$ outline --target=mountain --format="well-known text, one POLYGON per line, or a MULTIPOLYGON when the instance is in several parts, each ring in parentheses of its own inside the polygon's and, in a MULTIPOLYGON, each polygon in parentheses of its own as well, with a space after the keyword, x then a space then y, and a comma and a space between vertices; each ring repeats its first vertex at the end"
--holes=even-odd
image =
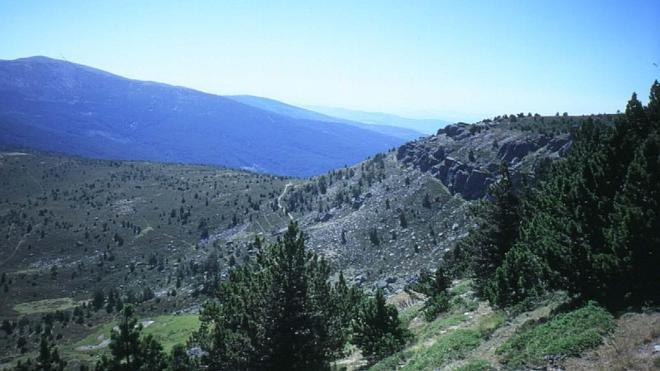
POLYGON ((335 121, 319 121, 311 117, 295 117, 239 103, 235 100, 190 89, 153 82, 132 80, 86 66, 44 57, 34 57, 0 62, 0 145, 19 146, 105 159, 131 159, 220 165, 282 175, 310 176, 360 161, 375 153, 397 146, 405 140, 335 121))
POLYGON ((415 119, 403 117, 391 114, 375 112, 368 112, 334 107, 308 106, 309 109, 326 115, 373 125, 377 125, 394 126, 409 129, 426 134, 433 134, 439 129, 451 122, 438 119, 415 119))
POLYGON ((284 115, 295 118, 326 122, 342 123, 373 131, 382 134, 406 140, 412 140, 424 136, 423 132, 403 127, 359 122, 326 115, 321 113, 291 105, 278 101, 272 99, 255 96, 245 95, 228 96, 228 97, 241 103, 275 113, 284 115))
MULTIPOLYGON (((98 160, 28 151, 0 152, 0 229, 7 232, 0 247, 0 272, 28 272, 30 278, 16 281, 11 287, 9 299, 0 303, 0 317, 11 314, 15 306, 33 297, 46 298, 53 293, 83 301, 97 288, 121 286, 124 291, 140 291, 144 285, 162 293, 173 287, 161 277, 181 274, 180 297, 187 297, 204 285, 205 269, 199 268, 215 258, 214 268, 221 272, 251 256, 251 244, 257 234, 271 242, 285 229, 291 217, 297 221, 308 237, 308 246, 327 258, 335 270, 342 269, 349 280, 364 287, 380 287, 391 294, 413 281, 421 268, 432 268, 467 230, 471 224, 469 206, 489 185, 488 181, 474 183, 467 189, 456 182, 464 171, 469 179, 473 172, 488 173, 487 180, 497 179, 497 168, 502 161, 510 165, 513 174, 530 173, 545 159, 557 159, 570 144, 567 131, 570 125, 552 127, 554 118, 544 118, 545 122, 532 125, 522 120, 448 126, 438 134, 406 144, 350 167, 337 169, 310 179, 288 178, 210 166, 134 161, 98 160), (63 280, 49 279, 53 266, 84 272, 63 280), (450 163, 447 169, 448 176, 436 169, 450 163), (132 264, 138 267, 134 272, 129 271, 132 264), (535 148, 522 151, 511 148, 535 148), (33 287, 33 279, 41 283, 33 287)), ((179 305, 191 305, 196 299, 191 297, 179 305)))
MULTIPOLYGON (((476 123, 448 125, 433 136, 413 141, 354 165, 304 180, 209 166, 136 161, 97 160, 29 151, 0 152, 0 227, 5 241, 0 245, 0 282, 5 298, 0 303, 0 320, 6 322, 0 342, 1 366, 14 364, 25 356, 36 357, 42 335, 37 329, 55 317, 52 328, 63 356, 73 365, 93 365, 101 354, 107 354, 110 330, 116 325, 116 310, 109 306, 111 293, 139 309, 141 320, 168 347, 185 340, 198 328, 200 304, 215 296, 218 280, 226 280, 229 270, 255 258, 262 245, 254 241, 257 235, 270 244, 280 238, 292 218, 306 234, 306 246, 325 257, 333 273, 342 272, 350 284, 372 291, 378 287, 388 294, 388 302, 398 305, 417 339, 408 346, 421 351, 407 351, 378 369, 395 369, 400 362, 408 362, 410 369, 420 369, 418 352, 440 365, 486 354, 491 358, 503 343, 520 335, 518 329, 557 319, 554 310, 569 300, 560 293, 538 306, 508 315, 477 296, 472 279, 455 279, 450 291, 450 310, 428 320, 423 297, 416 293, 422 270, 433 270, 445 259, 454 259, 456 242, 463 240, 475 223, 471 209, 498 176, 497 169, 502 162, 507 163, 514 178, 533 184, 547 162, 562 157, 575 142, 574 129, 591 117, 510 117, 476 123), (433 342, 438 345, 465 335, 481 337, 471 340, 471 346, 457 350, 461 359, 447 359, 434 353, 433 342), (98 305, 90 304, 100 292, 109 298, 98 305)), ((635 326, 645 329, 658 318, 657 311, 635 319, 635 326)), ((608 126, 617 118, 613 114, 592 117, 608 126)), ((359 363, 362 358, 349 356, 348 361, 359 363)), ((582 315, 573 320, 584 322, 582 315)))

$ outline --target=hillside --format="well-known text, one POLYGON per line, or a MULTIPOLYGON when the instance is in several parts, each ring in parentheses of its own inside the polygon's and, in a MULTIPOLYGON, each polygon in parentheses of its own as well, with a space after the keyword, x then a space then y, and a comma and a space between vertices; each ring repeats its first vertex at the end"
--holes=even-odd
MULTIPOLYGON (((516 117, 472 124, 454 124, 439 130, 437 134, 404 144, 395 151, 377 155, 358 166, 337 170, 289 188, 284 198, 286 208, 308 234, 311 247, 322 252, 359 283, 366 282, 375 287, 381 287, 392 293, 415 280, 421 268, 432 269, 447 251, 451 250, 457 240, 465 236, 471 225, 470 205, 484 196, 488 188, 499 176, 499 169, 502 163, 507 164, 515 179, 532 182, 537 171, 541 171, 545 163, 559 158, 570 145, 569 131, 589 117, 516 117)), ((604 117, 606 123, 612 117, 604 117)))
POLYGON ((270 233, 286 226, 287 220, 279 211, 276 202, 286 183, 295 181, 284 178, 219 168, 155 163, 94 160, 22 152, 8 153, 0 154, 2 213, 0 217, 0 228, 4 231, 0 269, 14 278, 9 288, 9 297, 0 304, 0 314, 9 315, 16 304, 24 300, 66 297, 81 300, 89 297, 96 288, 115 287, 124 291, 141 291, 145 286, 162 291, 178 275, 186 278, 186 284, 191 290, 198 289, 188 269, 197 269, 204 264, 208 255, 217 248, 222 255, 218 257, 220 268, 225 269, 230 259, 234 265, 246 256, 241 246, 232 246, 230 241, 215 241, 219 232, 252 237, 253 233, 270 233))
MULTIPOLYGON (((538 336, 559 337, 541 324, 547 322, 570 327, 583 316, 598 315, 597 320, 585 324, 584 331, 598 331, 599 342, 617 329, 613 344, 630 343, 621 362, 652 364, 650 345, 657 337, 657 312, 613 318, 598 308, 573 307, 565 291, 551 295, 534 307, 501 311, 476 295, 475 283, 469 279, 454 280, 450 291, 449 309, 430 321, 425 318, 426 295, 415 291, 422 278, 420 271, 434 271, 443 260, 451 259, 456 242, 464 240, 475 223, 472 210, 499 175, 497 168, 504 161, 519 184, 533 184, 550 162, 565 155, 572 144, 573 132, 591 117, 511 116, 471 124, 453 124, 430 136, 374 156, 354 166, 335 169, 323 175, 305 180, 259 174, 217 167, 134 161, 95 160, 27 151, 3 152, 0 156, 0 230, 6 231, 0 252, 0 270, 6 299, 0 303, 0 318, 24 327, 0 338, 1 361, 10 364, 36 355, 40 333, 32 329, 54 319, 51 330, 70 365, 92 364, 107 352, 111 330, 119 319, 111 302, 134 303, 147 333, 155 335, 168 351, 188 338, 198 328, 200 304, 214 296, 218 282, 225 282, 231 269, 245 264, 262 251, 254 236, 271 243, 281 238, 290 219, 296 220, 307 236, 306 245, 329 261, 333 282, 341 270, 349 283, 372 293, 381 288, 400 310, 402 321, 415 337, 402 351, 373 365, 374 369, 487 369, 514 362, 580 365, 584 369, 603 366, 603 359, 617 359, 610 347, 588 347, 600 355, 594 360, 577 358, 583 352, 573 350, 569 358, 542 360, 536 354, 546 348, 523 347, 518 340, 529 330, 538 336), (461 182, 461 177, 471 179, 475 173, 486 174, 481 182, 461 182), (526 355, 518 356, 506 347, 519 347, 526 355), (105 297, 98 308, 94 304, 99 293, 105 297), (26 339, 24 346, 15 347, 21 337, 26 339)), ((367 364, 360 352, 350 347, 348 356, 336 364, 351 369, 367 364)), ((566 335, 551 346, 591 339, 571 334, 565 326, 566 335)), ((615 116, 593 116, 609 126, 615 116)))
MULTIPOLYGON (((335 122, 342 123, 405 140, 411 140, 416 139, 425 135, 420 131, 398 126, 394 124, 389 125, 379 124, 367 124, 352 120, 343 119, 330 116, 280 102, 275 100, 256 96, 241 95, 239 96, 227 96, 232 99, 244 104, 275 113, 280 114, 299 119, 306 119, 324 122, 335 122)), ((437 123, 438 127, 433 127, 432 130, 436 130, 441 123, 437 123)))
POLYGON ((0 144, 106 159, 143 160, 220 165, 282 175, 299 176, 317 175, 335 168, 356 163, 375 153, 397 146, 405 140, 343 123, 288 116, 246 105, 231 99, 190 89, 151 82, 131 80, 89 67, 43 57, 34 57, 9 61, 0 61, 0 144))
MULTIPOLYGON (((424 165, 441 148, 447 148, 445 162, 453 157, 458 164, 469 148, 480 148, 472 166, 487 170, 495 168, 503 161, 508 162, 516 174, 533 174, 534 168, 519 164, 537 164, 560 155, 562 146, 542 148, 511 156, 509 142, 532 146, 541 134, 534 130, 519 130, 504 121, 497 124, 477 124, 471 127, 484 128, 461 136, 454 135, 463 125, 450 126, 435 135, 378 155, 353 167, 341 168, 306 181, 211 167, 144 162, 91 160, 32 152, 4 152, 1 158, 2 200, 1 228, 7 231, 0 268, 47 276, 53 266, 63 269, 88 261, 103 264, 96 284, 78 275, 58 288, 28 284, 14 291, 28 297, 54 291, 83 296, 123 275, 130 263, 142 265, 153 255, 170 262, 184 257, 199 262, 216 249, 224 262, 230 258, 225 252, 251 240, 256 232, 270 240, 286 227, 289 217, 296 219, 308 236, 310 246, 328 258, 336 269, 343 269, 355 282, 384 285, 393 292, 415 278, 421 267, 429 268, 465 234, 470 224, 468 207, 472 198, 466 197, 442 174, 424 165), (492 146, 493 138, 500 138, 501 147, 492 146), (191 255, 185 248, 202 248, 191 255)), ((4 301, 1 311, 7 315, 20 298, 4 301)), ((482 195, 490 183, 474 184, 473 193, 482 195)), ((566 134, 560 133, 548 142, 566 141, 566 134)), ((146 282, 158 281, 158 274, 145 278, 146 282)), ((498 174, 494 171, 487 179, 495 179, 498 174)), ((63 283, 44 280, 47 285, 63 283)))

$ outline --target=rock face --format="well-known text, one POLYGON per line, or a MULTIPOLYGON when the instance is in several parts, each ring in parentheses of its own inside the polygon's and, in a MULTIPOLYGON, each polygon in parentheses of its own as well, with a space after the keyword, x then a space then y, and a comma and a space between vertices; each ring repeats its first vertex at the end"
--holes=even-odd
POLYGON ((570 146, 569 133, 550 134, 532 129, 524 130, 513 126, 511 122, 506 121, 501 123, 481 122, 470 125, 462 123, 451 125, 439 130, 436 135, 404 144, 398 149, 396 157, 399 161, 431 174, 445 185, 452 194, 460 194, 465 200, 472 200, 484 197, 490 185, 496 181, 501 162, 506 163, 515 175, 526 172, 531 174, 540 160, 547 158, 552 159, 561 156, 570 146))

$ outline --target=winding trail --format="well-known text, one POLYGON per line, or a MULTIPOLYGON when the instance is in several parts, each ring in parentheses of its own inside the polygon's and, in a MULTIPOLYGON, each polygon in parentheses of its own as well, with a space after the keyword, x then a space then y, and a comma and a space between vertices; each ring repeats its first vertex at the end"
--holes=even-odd
MULTIPOLYGON (((26 238, 30 236, 36 229, 37 228, 41 226, 41 223, 37 223, 32 229, 29 233, 24 234, 18 242, 13 250, 9 256, 1 262, 0 261, 0 266, 2 266, 8 262, 15 256, 19 249, 21 245, 25 242, 26 238)), ((9 229, 8 234, 8 235, 11 234, 15 226, 15 222, 14 224, 13 222, 9 229)))
POLYGON ((293 220, 293 215, 292 217, 291 213, 287 212, 286 208, 283 206, 281 202, 283 197, 285 196, 287 192, 289 187, 293 186, 293 183, 287 183, 284 188, 281 194, 277 199, 277 205, 280 210, 291 220, 293 220))

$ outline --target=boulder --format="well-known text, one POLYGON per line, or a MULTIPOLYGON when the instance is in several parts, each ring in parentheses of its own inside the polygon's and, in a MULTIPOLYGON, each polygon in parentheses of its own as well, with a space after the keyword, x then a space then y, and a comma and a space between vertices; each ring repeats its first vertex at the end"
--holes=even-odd
POLYGON ((429 155, 425 153, 419 157, 417 162, 415 164, 419 167, 420 171, 425 172, 429 170, 432 166, 437 165, 440 161, 432 155, 429 155))
POLYGON ((464 198, 470 200, 480 198, 485 195, 489 185, 493 182, 493 179, 491 178, 489 173, 478 169, 471 170, 471 172, 461 193, 464 198))
POLYGON ((526 141, 512 141, 503 144, 500 148, 498 152, 498 158, 504 161, 509 162, 513 162, 514 159, 521 159, 528 154, 538 148, 536 144, 532 142, 526 141))

